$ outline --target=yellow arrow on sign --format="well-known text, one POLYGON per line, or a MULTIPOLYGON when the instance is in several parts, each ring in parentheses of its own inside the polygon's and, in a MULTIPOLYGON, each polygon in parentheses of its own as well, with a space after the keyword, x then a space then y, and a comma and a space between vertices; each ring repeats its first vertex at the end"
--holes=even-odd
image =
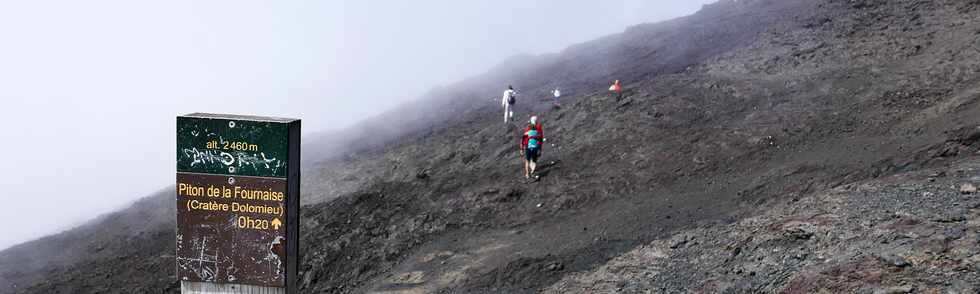
POLYGON ((277 218, 274 218, 271 223, 271 226, 272 224, 274 230, 278 230, 281 225, 282 225, 281 221, 277 218))

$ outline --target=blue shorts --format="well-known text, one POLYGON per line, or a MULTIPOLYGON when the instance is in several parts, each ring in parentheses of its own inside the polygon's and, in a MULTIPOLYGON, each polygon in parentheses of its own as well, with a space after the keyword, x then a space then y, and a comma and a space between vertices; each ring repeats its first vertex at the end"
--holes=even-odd
POLYGON ((525 155, 524 153, 525 160, 534 161, 536 162, 540 156, 540 147, 538 148, 527 148, 525 151, 525 155))

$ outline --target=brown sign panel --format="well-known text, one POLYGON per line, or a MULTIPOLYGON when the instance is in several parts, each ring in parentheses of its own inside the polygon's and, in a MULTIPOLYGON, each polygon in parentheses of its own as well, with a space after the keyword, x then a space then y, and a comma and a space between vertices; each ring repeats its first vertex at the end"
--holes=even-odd
POLYGON ((178 278, 185 281, 246 284, 273 287, 285 287, 286 203, 287 184, 286 179, 241 176, 177 173, 177 241, 176 245, 178 278))

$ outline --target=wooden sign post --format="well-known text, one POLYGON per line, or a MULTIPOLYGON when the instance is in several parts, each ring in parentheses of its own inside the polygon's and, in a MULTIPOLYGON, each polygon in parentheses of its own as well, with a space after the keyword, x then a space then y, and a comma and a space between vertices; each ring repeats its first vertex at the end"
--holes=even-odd
POLYGON ((177 117, 176 232, 176 269, 183 293, 297 293, 300 177, 300 120, 263 117, 196 113, 177 117))

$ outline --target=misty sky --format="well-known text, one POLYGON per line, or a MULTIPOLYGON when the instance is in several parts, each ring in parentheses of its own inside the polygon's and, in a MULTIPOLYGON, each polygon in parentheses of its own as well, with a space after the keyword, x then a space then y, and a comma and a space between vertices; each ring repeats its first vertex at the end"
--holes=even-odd
POLYGON ((175 116, 196 111, 303 118, 304 132, 340 128, 413 98, 435 86, 444 85, 483 72, 512 54, 556 52, 569 45, 624 30, 629 25, 657 21, 692 13, 711 0, 679 1, 610 0, 596 1, 369 1, 207 1, 185 0, 147 1, 105 0, 67 1, 32 0, 28 1, 0 1, 0 96, 2 132, 0 181, 2 202, 0 249, 70 227, 103 213, 122 208, 137 199, 174 183, 175 116))

